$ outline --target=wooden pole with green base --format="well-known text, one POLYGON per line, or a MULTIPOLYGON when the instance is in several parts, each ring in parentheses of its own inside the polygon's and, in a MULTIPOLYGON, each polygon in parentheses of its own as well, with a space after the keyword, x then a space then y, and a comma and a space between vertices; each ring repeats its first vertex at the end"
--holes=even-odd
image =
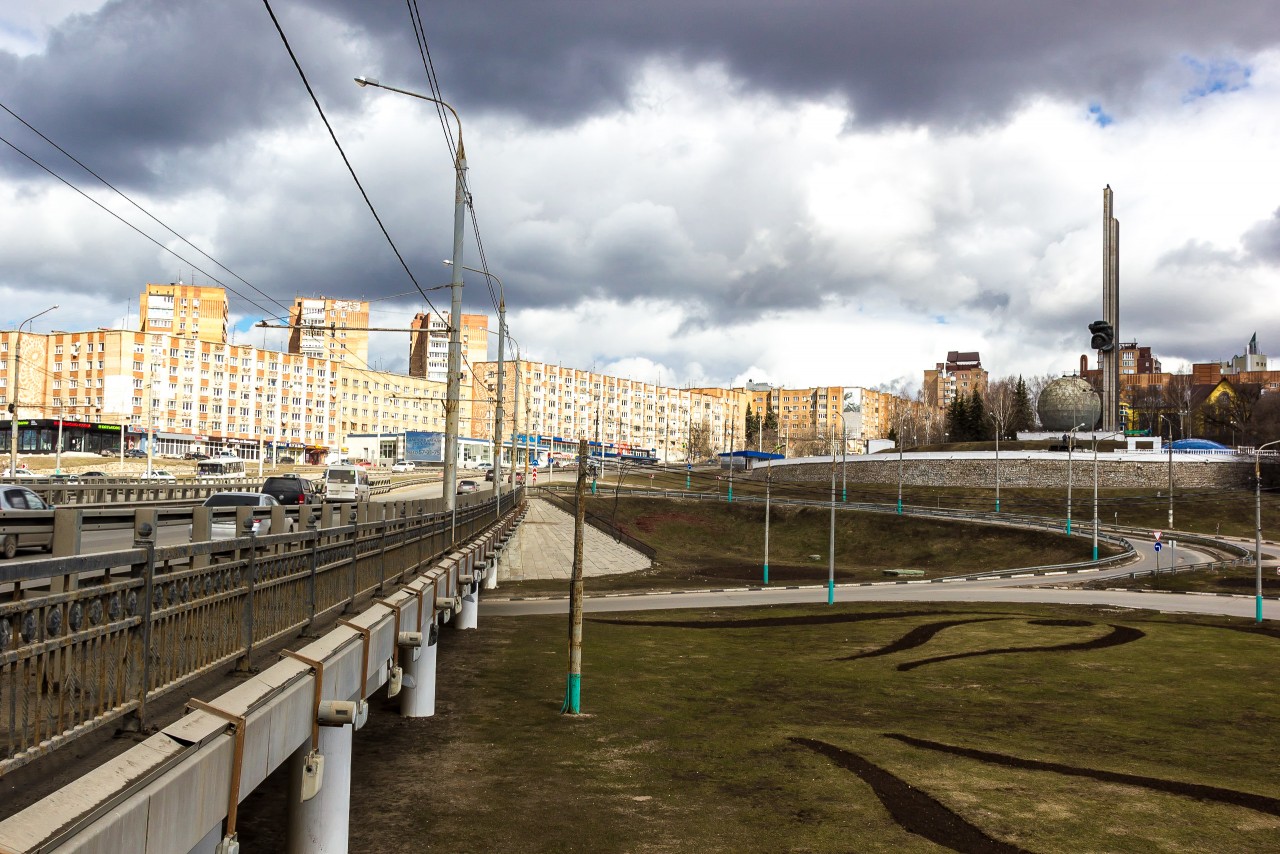
POLYGON ((578 474, 576 488, 574 549, 570 601, 569 668, 566 687, 566 693, 562 713, 575 715, 580 713, 583 611, 583 563, 585 504, 589 448, 586 439, 581 439, 579 447, 578 474))

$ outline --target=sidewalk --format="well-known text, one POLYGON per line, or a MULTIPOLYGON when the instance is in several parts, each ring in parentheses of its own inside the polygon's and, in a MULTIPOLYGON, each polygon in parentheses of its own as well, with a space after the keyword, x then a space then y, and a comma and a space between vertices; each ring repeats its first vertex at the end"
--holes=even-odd
MULTIPOLYGON (((572 516, 542 500, 529 500, 529 510, 501 558, 498 581, 549 580, 570 580, 573 560, 574 520, 572 516)), ((584 530, 584 577, 590 577, 631 572, 648 568, 651 564, 650 559, 587 524, 584 530)))

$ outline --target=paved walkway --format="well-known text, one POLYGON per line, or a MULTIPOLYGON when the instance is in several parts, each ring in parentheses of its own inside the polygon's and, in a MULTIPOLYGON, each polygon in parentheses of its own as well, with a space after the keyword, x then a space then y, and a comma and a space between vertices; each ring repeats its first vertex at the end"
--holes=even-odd
MULTIPOLYGON (((505 551, 500 562, 499 582, 548 579, 568 581, 571 577, 573 559, 574 517, 543 500, 529 500, 529 511, 505 551)), ((637 571, 651 566, 650 559, 587 524, 584 531, 584 576, 589 577, 637 571)))

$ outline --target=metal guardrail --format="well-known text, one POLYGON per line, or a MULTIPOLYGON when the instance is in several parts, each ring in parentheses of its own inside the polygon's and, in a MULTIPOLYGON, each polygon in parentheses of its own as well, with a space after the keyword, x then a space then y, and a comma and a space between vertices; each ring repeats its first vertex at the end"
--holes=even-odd
MULTIPOLYGON (((134 511, 135 544, 131 549, 32 561, 0 568, 0 580, 12 582, 15 597, 24 582, 44 582, 51 591, 0 603, 0 775, 123 717, 135 728, 147 728, 147 704, 215 667, 246 661, 254 648, 307 626, 320 617, 347 607, 404 578, 493 523, 496 510, 505 513, 522 500, 521 490, 503 494, 501 509, 491 500, 459 498, 456 513, 443 513, 443 499, 335 505, 302 505, 299 532, 161 547, 154 542, 159 511, 150 508, 134 511)), ((238 508, 238 521, 244 521, 250 508, 238 508)))

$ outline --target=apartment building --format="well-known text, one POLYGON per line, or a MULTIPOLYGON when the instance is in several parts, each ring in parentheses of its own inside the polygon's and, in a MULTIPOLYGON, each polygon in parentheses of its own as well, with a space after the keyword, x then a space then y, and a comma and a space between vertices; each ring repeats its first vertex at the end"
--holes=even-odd
POLYGON ((923 385, 925 401, 929 405, 945 410, 957 396, 967 396, 976 391, 980 394, 985 391, 988 381, 988 372, 982 367, 979 352, 949 351, 945 362, 935 364, 935 368, 924 370, 923 385))
MULTIPOLYGON (((690 455, 691 435, 695 449, 704 444, 713 452, 726 451, 735 440, 739 447, 745 434, 746 394, 728 389, 681 389, 540 362, 505 361, 503 439, 509 443, 513 431, 521 448, 527 434, 541 457, 548 453, 571 455, 577 452, 577 442, 584 437, 606 455, 655 455, 662 461, 683 461, 690 455)), ((496 418, 497 362, 484 362, 476 365, 472 396, 472 435, 492 439, 496 418)))
MULTIPOLYGON (((410 345, 409 376, 422 377, 438 382, 446 382, 448 370, 449 314, 417 313, 410 324, 412 331, 410 345)), ((460 326, 463 384, 467 385, 476 365, 488 359, 488 316, 484 314, 464 314, 460 326)))
MULTIPOLYGON (((342 449, 346 434, 360 432, 443 429, 445 385, 389 372, 373 371, 321 358, 153 332, 104 330, 21 335, 20 370, 15 374, 19 344, 16 332, 0 332, 0 404, 7 405, 18 391, 15 419, 19 424, 19 453, 52 453, 61 420, 66 450, 92 452, 119 447, 122 434, 126 447, 142 447, 153 436, 158 454, 227 450, 247 459, 283 452, 315 463, 342 449)), ((0 446, 8 447, 11 421, 0 422, 0 446)), ((463 400, 459 414, 468 419, 470 402, 463 400)))
POLYGON ((224 343, 228 340, 228 302, 225 289, 219 286, 198 286, 180 282, 167 284, 148 283, 141 295, 139 307, 140 330, 209 342, 224 343))
POLYGON ((319 359, 327 359, 343 365, 362 367, 367 365, 369 346, 369 303, 365 301, 319 297, 313 298, 297 297, 290 311, 290 332, 288 353, 319 359))

